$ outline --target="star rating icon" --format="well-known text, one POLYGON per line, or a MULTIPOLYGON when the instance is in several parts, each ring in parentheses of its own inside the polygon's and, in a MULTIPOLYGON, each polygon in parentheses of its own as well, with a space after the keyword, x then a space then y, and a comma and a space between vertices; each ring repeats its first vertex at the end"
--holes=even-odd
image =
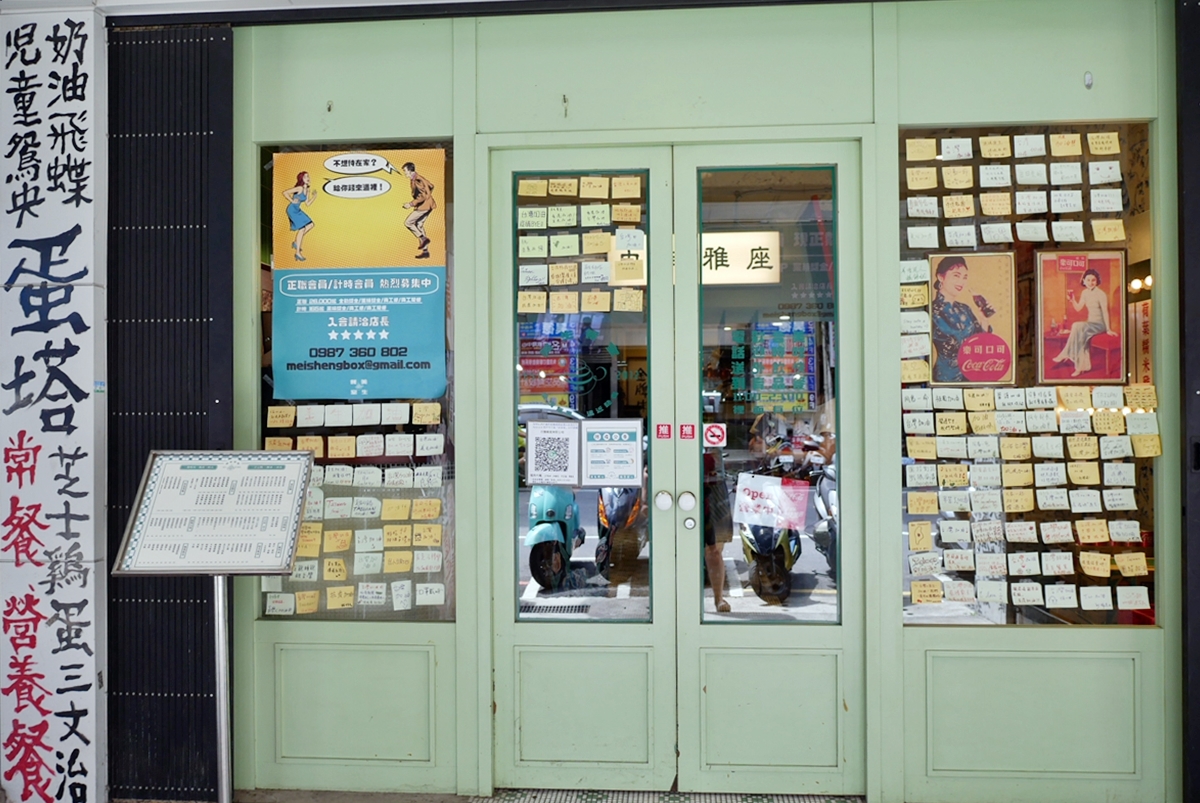
POLYGON ((369 340, 374 340, 376 336, 375 330, 368 330, 365 337, 369 340))
POLYGON ((334 331, 330 331, 329 334, 329 339, 332 341, 336 341, 338 338, 338 333, 334 331))
POLYGON ((362 340, 364 336, 364 332, 360 330, 356 330, 353 334, 355 340, 362 340))
POLYGON ((377 340, 388 340, 389 336, 389 331, 385 329, 379 330, 363 330, 359 329, 355 330, 347 330, 339 331, 330 331, 328 335, 329 341, 344 340, 377 340))

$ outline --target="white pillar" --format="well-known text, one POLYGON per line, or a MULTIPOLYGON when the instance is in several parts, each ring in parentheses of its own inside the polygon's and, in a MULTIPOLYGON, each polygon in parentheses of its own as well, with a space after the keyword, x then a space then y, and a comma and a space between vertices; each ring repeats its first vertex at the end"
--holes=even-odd
POLYGON ((0 15, 4 41, 0 103, 0 372, 0 453, 3 457, 0 492, 0 783, 11 801, 105 803, 107 784, 107 731, 105 697, 107 539, 106 534, 106 127, 107 107, 104 21, 92 4, 74 0, 53 10, 0 15))

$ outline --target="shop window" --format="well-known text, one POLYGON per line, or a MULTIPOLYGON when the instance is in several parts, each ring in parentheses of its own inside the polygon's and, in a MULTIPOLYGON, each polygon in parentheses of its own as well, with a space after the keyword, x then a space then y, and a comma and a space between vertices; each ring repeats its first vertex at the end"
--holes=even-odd
POLYGON ((262 420, 265 450, 311 450, 316 458, 292 574, 262 579, 262 613, 266 618, 454 621, 455 469, 452 285, 453 281, 451 162, 449 146, 407 143, 392 145, 315 146, 265 150, 262 292, 262 420))
POLYGON ((904 619, 907 624, 1154 624, 1154 461, 1161 452, 1150 338, 1153 290, 1147 124, 1092 124, 905 130, 900 135, 901 236, 900 293, 902 399, 904 619))

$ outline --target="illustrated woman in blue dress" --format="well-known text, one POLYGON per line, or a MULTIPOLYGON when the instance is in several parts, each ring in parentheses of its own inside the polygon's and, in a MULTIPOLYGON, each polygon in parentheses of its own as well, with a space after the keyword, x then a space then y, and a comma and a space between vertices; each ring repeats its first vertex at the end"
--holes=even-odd
POLYGON ((966 381, 959 364, 958 355, 963 342, 972 335, 992 330, 982 326, 976 312, 976 306, 987 318, 995 313, 982 295, 971 296, 968 289, 969 270, 966 261, 961 257, 948 257, 941 260, 936 270, 936 278, 934 285, 936 295, 931 307, 932 338, 937 357, 932 372, 933 382, 953 383, 966 381), (967 303, 963 299, 970 299, 975 307, 967 303))
POLYGON ((302 248, 304 237, 314 226, 312 218, 304 211, 303 206, 311 206, 317 191, 311 185, 309 173, 305 171, 298 174, 296 184, 282 193, 289 203, 286 210, 291 230, 295 232, 295 237, 292 245, 296 261, 306 261, 302 248))

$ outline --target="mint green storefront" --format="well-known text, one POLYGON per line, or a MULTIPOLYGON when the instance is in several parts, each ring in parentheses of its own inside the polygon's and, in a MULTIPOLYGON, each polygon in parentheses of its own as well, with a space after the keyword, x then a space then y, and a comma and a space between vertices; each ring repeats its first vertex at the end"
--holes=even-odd
MULTIPOLYGON (((1182 801, 1180 580, 1178 306, 1170 291, 1155 297, 1152 342, 1163 454, 1153 465, 1156 617, 1150 626, 906 626, 901 406, 896 264, 901 260, 905 130, 998 132, 1035 125, 1148 124, 1148 207, 1143 238, 1157 287, 1177 285, 1174 11, 1166 0, 951 0, 486 17, 235 28, 235 267, 237 278, 237 448, 261 448, 259 361, 259 265, 268 246, 259 215, 263 148, 421 142, 452 146, 452 370, 454 381, 455 500, 454 621, 310 621, 260 616, 259 579, 235 582, 234 788, 482 793, 519 787, 740 792, 865 795, 870 801, 1182 801), (698 530, 681 507, 653 508, 652 614, 640 620, 569 624, 520 617, 513 543, 520 502, 514 492, 514 176, 635 172, 645 177, 649 267, 648 422, 701 424, 699 197, 699 173, 772 166, 831 166, 836 184, 838 436, 841 545, 837 621, 719 624, 706 618, 698 530)), ((699 495, 703 460, 697 440, 651 438, 649 491, 699 495)))

